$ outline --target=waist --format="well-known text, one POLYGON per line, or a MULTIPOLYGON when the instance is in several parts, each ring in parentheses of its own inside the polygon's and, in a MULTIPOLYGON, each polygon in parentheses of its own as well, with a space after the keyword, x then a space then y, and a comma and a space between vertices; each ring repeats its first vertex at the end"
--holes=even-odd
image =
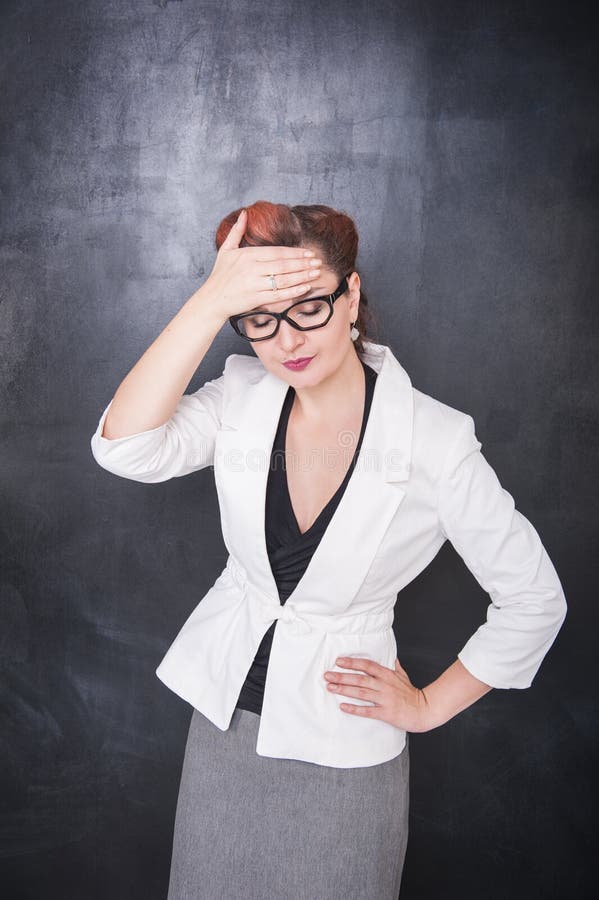
POLYGON ((325 613, 305 610, 298 601, 288 601, 283 605, 277 597, 267 595, 249 580, 244 569, 231 555, 227 561, 226 570, 234 582, 242 591, 247 601, 251 605, 255 615, 270 623, 278 620, 298 633, 320 632, 361 634, 387 631, 392 628, 394 616, 394 598, 390 598, 370 609, 353 610, 342 613, 325 613))

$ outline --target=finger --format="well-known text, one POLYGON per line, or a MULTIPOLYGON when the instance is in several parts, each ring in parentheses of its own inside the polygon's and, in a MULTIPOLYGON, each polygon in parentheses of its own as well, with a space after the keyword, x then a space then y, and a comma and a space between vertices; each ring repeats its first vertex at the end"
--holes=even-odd
POLYGON ((363 671, 372 678, 377 680, 382 683, 390 685, 395 683, 398 675, 394 670, 375 661, 370 659, 354 658, 340 658, 337 659, 337 664, 342 668, 355 668, 363 671))
POLYGON ((333 672, 331 678, 327 681, 328 685, 332 687, 344 685, 347 686, 354 686, 362 688, 367 688, 376 691, 381 689, 380 685, 382 684, 381 679, 376 679, 369 675, 362 675, 333 672))
POLYGON ((245 231, 247 223, 247 212, 243 208, 240 212, 236 221, 230 230, 228 235, 221 245, 221 249, 231 249, 238 248, 245 231))
POLYGON ((243 248, 244 251, 252 256, 259 261, 269 262, 274 260, 287 259, 296 259, 313 258, 317 256, 315 252, 302 247, 293 247, 270 245, 243 248))
POLYGON ((382 707, 376 706, 357 705, 346 703, 340 703, 339 708, 345 712, 353 715, 378 719, 381 719, 383 715, 382 707))
MULTIPOLYGON (((271 274, 277 276, 282 276, 293 273, 306 273, 312 270, 318 270, 319 275, 322 264, 322 260, 317 260, 313 258, 288 258, 272 260, 266 264, 261 260, 256 260, 252 262, 261 276, 270 276, 271 274)), ((276 282, 279 283, 278 277, 276 282)))
POLYGON ((338 657, 336 663, 340 668, 360 670, 374 677, 380 677, 384 671, 390 671, 385 667, 375 661, 370 659, 353 657, 338 657))
POLYGON ((311 290, 311 283, 302 282, 301 284, 289 288, 272 290, 271 286, 264 290, 256 289, 256 293, 258 298, 251 312, 261 306, 268 306, 284 300, 290 302, 300 299, 311 290))
POLYGON ((373 688, 357 686, 353 683, 329 683, 328 688, 331 693, 342 694, 351 697, 376 701, 376 695, 380 693, 379 691, 373 688))
POLYGON ((270 279, 270 275, 265 275, 259 276, 262 283, 261 293, 265 292, 273 295, 273 299, 281 299, 285 296, 283 291, 302 286, 302 290, 311 290, 315 280, 320 276, 320 270, 308 269, 304 270, 286 274, 279 274, 275 276, 275 282, 277 287, 273 292, 270 279), (281 296, 274 298, 274 296, 277 292, 281 292, 281 296))

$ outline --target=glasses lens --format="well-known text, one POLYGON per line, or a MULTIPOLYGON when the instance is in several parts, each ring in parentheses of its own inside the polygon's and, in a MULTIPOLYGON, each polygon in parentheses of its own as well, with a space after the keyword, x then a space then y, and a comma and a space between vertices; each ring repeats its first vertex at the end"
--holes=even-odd
POLYGON ((268 337, 275 332, 277 320, 272 316, 265 313, 258 313, 246 316, 238 320, 237 324, 242 334, 251 339, 268 337))
MULTIPOLYGON (((307 300, 294 305, 288 313, 289 318, 302 329, 318 327, 326 322, 330 313, 330 306, 326 301, 316 300, 307 300)), ((251 339, 267 338, 275 332, 277 322, 276 318, 267 313, 255 313, 238 319, 238 327, 245 336, 251 339)))
POLYGON ((309 328, 321 325, 325 323, 330 313, 330 307, 327 302, 320 300, 308 300, 293 306, 288 315, 296 324, 303 328, 309 328))

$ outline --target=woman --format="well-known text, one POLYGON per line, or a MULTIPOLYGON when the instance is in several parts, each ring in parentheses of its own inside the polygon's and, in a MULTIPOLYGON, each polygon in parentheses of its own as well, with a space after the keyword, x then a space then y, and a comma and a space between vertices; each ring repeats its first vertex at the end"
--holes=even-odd
POLYGON ((417 391, 389 348, 366 340, 367 306, 355 265, 359 240, 351 217, 325 206, 294 206, 260 202, 226 217, 217 230, 218 255, 212 272, 131 370, 104 411, 91 442, 95 459, 112 473, 146 482, 166 480, 214 464, 224 538, 230 554, 224 571, 191 614, 157 670, 158 677, 194 707, 186 746, 175 824, 168 900, 194 897, 393 900, 398 896, 408 834, 409 770, 408 734, 438 727, 495 687, 528 687, 565 618, 566 603, 559 579, 533 526, 518 511, 481 453, 471 417, 417 391), (427 688, 414 687, 398 659, 391 623, 397 592, 425 568, 448 537, 491 597, 488 617, 448 669, 427 688), (188 396, 182 393, 227 319, 256 356, 229 355, 222 375, 188 396))

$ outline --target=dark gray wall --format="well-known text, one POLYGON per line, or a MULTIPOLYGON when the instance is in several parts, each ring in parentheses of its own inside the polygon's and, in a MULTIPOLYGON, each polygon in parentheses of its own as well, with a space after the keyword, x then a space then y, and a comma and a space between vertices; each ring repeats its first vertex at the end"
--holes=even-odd
MULTIPOLYGON (((376 339, 391 346, 420 389, 474 416, 484 452, 523 513, 535 524, 565 586, 570 616, 530 690, 494 691, 440 729, 412 737, 411 827, 401 900, 447 897, 523 900, 590 896, 591 774, 596 767, 597 423, 597 40, 588 5, 539 2, 310 2, 24 0, 2 3, 2 180, 2 618, 3 706, 2 883, 10 898, 165 899, 178 780, 191 708, 164 687, 153 671, 180 626, 225 562, 212 469, 152 487, 115 478, 94 464, 88 444, 98 418, 121 379, 212 267, 214 229, 225 212, 256 199, 332 204, 354 215, 361 233, 360 272, 381 324, 376 339)), ((396 615, 399 657, 417 685, 436 678, 483 619, 488 599, 448 543, 433 563, 401 596, 396 615)), ((219 374, 228 352, 246 352, 230 328, 224 328, 188 390, 219 374)))

